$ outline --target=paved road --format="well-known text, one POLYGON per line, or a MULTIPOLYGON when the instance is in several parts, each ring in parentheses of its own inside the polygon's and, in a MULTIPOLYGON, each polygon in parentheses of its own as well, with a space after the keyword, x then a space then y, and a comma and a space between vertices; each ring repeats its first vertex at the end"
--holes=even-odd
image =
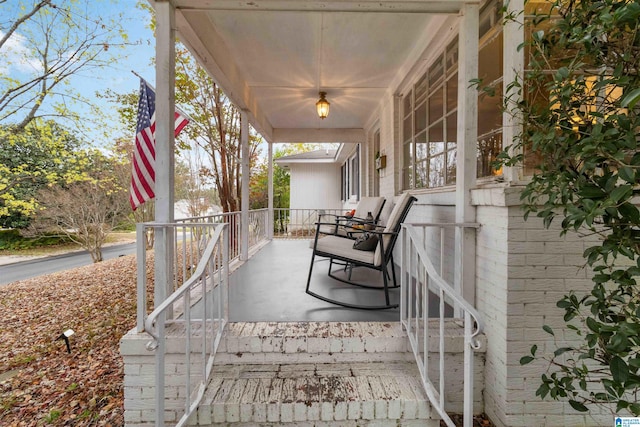
MULTIPOLYGON (((12 282, 55 272, 92 264, 91 256, 85 251, 76 252, 48 257, 38 258, 0 266, 0 285, 4 285, 12 282)), ((135 243, 122 244, 107 246, 103 248, 103 256, 104 260, 118 257, 124 255, 134 254, 136 247, 135 243)))

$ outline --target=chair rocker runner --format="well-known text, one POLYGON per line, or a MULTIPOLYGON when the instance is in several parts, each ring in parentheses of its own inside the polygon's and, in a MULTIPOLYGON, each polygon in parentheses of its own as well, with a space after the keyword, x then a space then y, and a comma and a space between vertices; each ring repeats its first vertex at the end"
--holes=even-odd
POLYGON ((378 227, 368 232, 378 240, 374 251, 364 251, 353 248, 354 240, 336 235, 329 235, 318 239, 321 225, 331 225, 327 223, 316 223, 317 231, 315 236, 306 290, 307 294, 326 302, 349 308, 373 310, 395 308, 400 304, 390 304, 389 288, 398 288, 396 281, 392 252, 399 234, 402 222, 406 219, 411 206, 417 199, 406 192, 399 199, 389 216, 386 227, 378 227), (316 255, 317 256, 330 259, 328 275, 333 278, 352 285, 368 288, 383 290, 385 298, 385 305, 359 305, 333 299, 316 293, 310 290, 310 284, 316 255), (382 272, 383 282, 383 287, 351 282, 349 273, 349 280, 339 278, 332 274, 333 264, 352 267, 364 267, 382 272), (391 261, 393 286, 389 287, 388 265, 391 261))

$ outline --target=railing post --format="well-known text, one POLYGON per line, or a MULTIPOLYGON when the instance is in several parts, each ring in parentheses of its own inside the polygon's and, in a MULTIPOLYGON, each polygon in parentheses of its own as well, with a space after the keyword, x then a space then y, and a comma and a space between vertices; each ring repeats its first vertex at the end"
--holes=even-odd
MULTIPOLYGON (((432 405, 449 427, 455 425, 445 408, 446 401, 445 342, 445 301, 449 300, 455 309, 462 314, 461 318, 464 323, 463 415, 463 427, 473 427, 474 385, 474 353, 480 346, 476 338, 484 329, 484 323, 474 307, 465 300, 463 295, 444 280, 429 258, 424 242, 424 234, 422 242, 414 224, 404 224, 403 228, 401 258, 402 272, 401 293, 408 301, 405 309, 401 304, 401 321, 407 333, 408 339, 419 369, 425 391, 432 405), (430 360, 431 351, 429 345, 430 331, 429 310, 430 286, 439 297, 438 329, 439 343, 437 353, 438 360, 430 360), (439 378, 432 381, 429 377, 429 363, 438 363, 439 378), (415 295, 411 295, 415 279, 415 295)), ((473 231, 478 225, 470 223, 457 223, 450 226, 473 231)), ((445 227, 437 224, 420 224, 426 226, 445 227)))
POLYGON ((147 298, 146 287, 146 247, 145 224, 139 222, 136 226, 136 249, 137 271, 137 332, 144 332, 144 323, 147 312, 147 306, 146 302, 147 298))
POLYGON ((240 110, 241 139, 241 171, 242 175, 241 184, 241 230, 240 234, 241 238, 241 243, 240 260, 244 261, 248 260, 249 236, 249 197, 250 163, 249 134, 248 119, 246 110, 240 110))
MULTIPOLYGON (((197 229, 193 233, 200 237, 189 240, 187 246, 189 251, 196 251, 193 255, 199 259, 190 258, 189 267, 191 262, 197 263, 195 271, 190 270, 191 276, 174 292, 155 307, 152 313, 144 317, 144 329, 155 340, 146 347, 155 352, 155 366, 154 370, 155 384, 155 426, 164 426, 166 413, 165 390, 167 374, 167 346, 166 333, 167 325, 173 324, 172 315, 175 306, 182 307, 183 311, 180 315, 180 322, 185 323, 186 337, 184 351, 185 372, 179 374, 184 380, 185 392, 184 413, 176 425, 184 426, 204 395, 204 386, 208 380, 212 369, 215 350, 221 338, 223 329, 228 320, 229 230, 229 224, 216 225, 213 233, 208 233, 195 224, 142 224, 137 228, 138 237, 143 234, 146 226, 165 230, 164 234, 172 233, 177 227, 197 229), (220 309, 214 313, 214 300, 215 284, 212 277, 220 273, 220 309), (196 319, 192 318, 192 296, 201 298, 203 317, 196 319), (193 336, 192 322, 200 322, 198 330, 202 331, 199 341, 193 336), (200 359, 192 352, 194 341, 202 343, 200 359), (219 328, 215 328, 213 314, 219 317, 219 328), (207 353, 207 343, 211 340, 211 353, 207 353), (201 289, 201 295, 192 294, 193 290, 201 289), (204 252, 197 249, 199 245, 206 245, 204 252), (215 257, 223 258, 222 262, 215 263, 215 257), (208 289, 207 284, 211 277, 212 282, 208 289), (195 367, 194 363, 199 363, 199 368, 195 367), (209 321, 212 328, 207 327, 209 321)), ((142 313, 145 313, 144 303, 142 313)), ((172 412, 177 409, 171 407, 172 412)))
POLYGON ((228 321, 229 315, 228 287, 229 275, 229 227, 225 225, 223 232, 223 247, 222 251, 223 257, 223 264, 222 268, 223 272, 223 280, 224 282, 221 294, 221 296, 223 303, 223 307, 222 314, 225 321, 228 321))
POLYGON ((155 375, 156 379, 155 384, 156 413, 155 415, 156 421, 156 426, 164 426, 164 411, 165 403, 164 399, 165 377, 165 365, 164 363, 166 347, 165 338, 165 314, 161 313, 158 317, 157 322, 158 326, 157 331, 158 336, 157 345, 155 349, 155 360, 156 358, 155 375))
POLYGON ((472 326, 473 322, 469 313, 465 311, 464 322, 465 331, 464 334, 464 366, 463 407, 464 414, 463 423, 463 427, 473 427, 473 414, 474 398, 473 394, 474 386, 474 357, 472 331, 472 326))
POLYGON ((401 233, 401 252, 400 256, 401 274, 400 301, 400 313, 401 325, 403 322, 406 317, 406 292, 407 294, 406 265, 407 237, 406 226, 402 224, 401 233))

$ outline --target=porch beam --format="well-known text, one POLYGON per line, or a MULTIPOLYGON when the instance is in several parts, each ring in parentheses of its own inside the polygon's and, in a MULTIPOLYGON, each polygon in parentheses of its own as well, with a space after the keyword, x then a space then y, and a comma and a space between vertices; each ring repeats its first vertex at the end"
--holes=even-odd
POLYGON ((446 14, 457 13, 462 9, 465 3, 479 4, 479 1, 443 0, 424 1, 406 0, 387 0, 379 1, 373 0, 351 1, 311 1, 289 0, 260 0, 248 1, 226 0, 176 0, 175 4, 177 9, 199 11, 216 10, 257 11, 255 10, 273 11, 333 12, 361 12, 400 13, 442 13, 446 14))
POLYGON ((241 142, 241 234, 241 247, 240 260, 244 261, 248 260, 249 236, 249 192, 250 170, 250 166, 249 127, 248 118, 246 110, 240 110, 241 132, 240 136, 241 142))
MULTIPOLYGON (((475 208, 472 204, 471 197, 471 189, 475 187, 477 164, 477 140, 478 94, 475 86, 469 83, 478 76, 479 22, 479 6, 475 4, 467 4, 461 14, 459 29, 458 102, 457 140, 456 201, 455 215, 457 223, 470 223, 475 222, 475 208)), ((455 263, 454 286, 470 304, 475 304, 475 230, 457 227, 455 235, 455 263)))
MULTIPOLYGON (((174 219, 174 129, 175 94, 174 84, 175 78, 175 38, 174 23, 175 11, 170 1, 156 1, 156 18, 157 22, 156 35, 156 90, 155 171, 155 222, 160 223, 172 223, 174 219)), ((173 233, 166 232, 156 236, 155 255, 155 286, 154 295, 156 306, 163 302, 172 291, 173 275, 173 233)))
POLYGON ((356 143, 360 143, 364 142, 366 137, 364 129, 312 129, 274 128, 272 136, 273 142, 281 142, 294 143, 303 142, 310 143, 333 142, 356 143))

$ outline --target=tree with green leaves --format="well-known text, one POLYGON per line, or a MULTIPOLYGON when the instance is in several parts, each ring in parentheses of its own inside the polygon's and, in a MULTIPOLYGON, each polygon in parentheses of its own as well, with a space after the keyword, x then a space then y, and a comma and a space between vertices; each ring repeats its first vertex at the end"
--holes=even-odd
MULTIPOLYGON (((523 124, 523 131, 501 156, 502 165, 522 166, 536 170, 521 195, 526 216, 537 215, 548 228, 552 222, 560 221, 562 233, 579 233, 597 238, 598 243, 584 250, 585 263, 592 271, 593 288, 588 293, 570 292, 557 302, 558 309, 563 310, 567 329, 574 332, 578 339, 542 355, 536 345, 520 360, 523 365, 542 359, 548 363, 548 370, 542 374, 537 396, 568 401, 574 409, 585 412, 594 404, 612 405, 616 413, 626 411, 640 416, 640 405, 637 396, 640 391, 640 291, 637 284, 640 273, 640 212, 637 199, 640 190, 640 0, 615 0, 581 1, 557 0, 551 5, 550 12, 529 17, 526 22, 529 39, 524 48, 528 55, 525 73, 522 79, 510 83, 504 106, 523 124)), ((546 325, 544 330, 552 335, 556 332, 546 325)))
POLYGON ((47 185, 76 180, 82 173, 84 166, 81 159, 75 156, 81 144, 76 136, 55 122, 34 119, 23 130, 12 126, 0 126, 0 226, 11 228, 25 228, 38 208, 37 197, 38 191, 47 185))

